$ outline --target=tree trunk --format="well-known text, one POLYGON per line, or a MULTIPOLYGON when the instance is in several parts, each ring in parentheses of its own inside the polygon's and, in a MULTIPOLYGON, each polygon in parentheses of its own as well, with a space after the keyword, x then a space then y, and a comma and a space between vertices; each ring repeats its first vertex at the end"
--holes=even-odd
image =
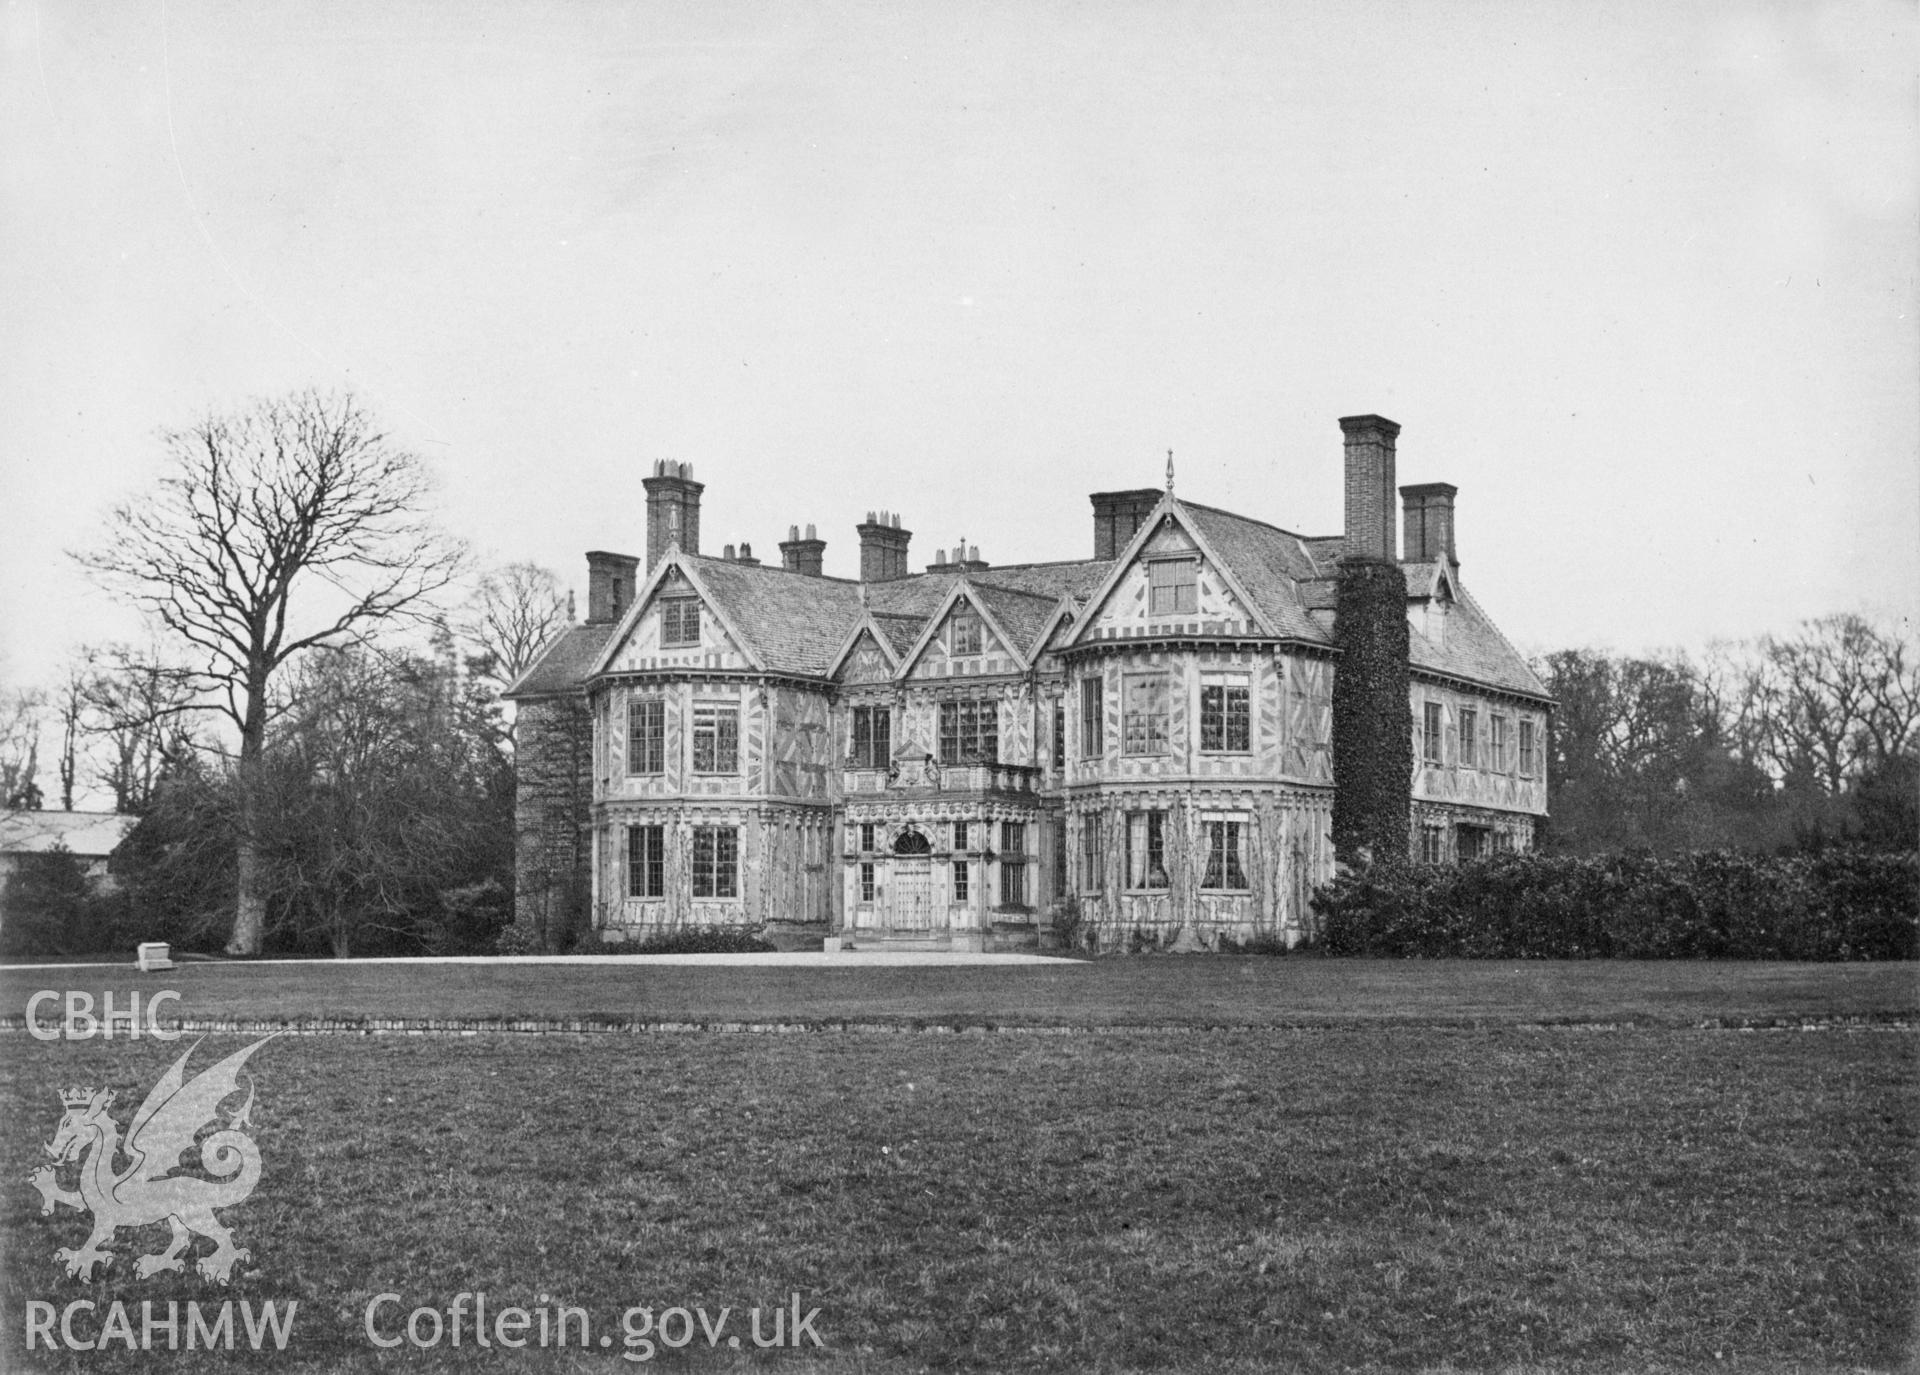
MULTIPOLYGON (((266 901, 259 848, 247 820, 243 820, 238 838, 236 915, 231 937, 225 949, 227 954, 238 956, 258 955, 262 950, 266 901)), ((243 813, 251 809, 243 803, 243 813)))
POLYGON ((263 760, 266 723, 264 678, 248 691, 237 775, 237 889, 234 927, 225 953, 236 956, 258 956, 263 946, 266 894, 265 868, 260 852, 259 777, 263 760))

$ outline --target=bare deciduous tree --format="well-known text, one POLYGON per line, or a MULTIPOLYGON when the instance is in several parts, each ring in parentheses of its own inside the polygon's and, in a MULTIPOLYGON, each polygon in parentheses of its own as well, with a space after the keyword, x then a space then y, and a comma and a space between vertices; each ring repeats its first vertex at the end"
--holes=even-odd
POLYGON ((153 493, 114 510, 105 542, 80 560, 111 586, 126 592, 191 649, 190 680, 238 729, 238 882, 231 954, 259 953, 264 930, 265 904, 254 806, 276 671, 305 649, 349 640, 377 622, 417 612, 458 573, 461 552, 424 517, 429 477, 418 458, 390 442, 353 398, 306 391, 163 435, 169 469, 153 493))
POLYGON ((43 801, 37 781, 41 720, 44 702, 37 691, 0 689, 0 809, 38 809, 43 801))
POLYGON ((71 812, 74 808, 75 787, 80 773, 80 745, 85 729, 88 669, 82 656, 69 663, 51 697, 51 710, 59 728, 59 750, 56 763, 59 782, 61 810, 71 812))
POLYGON ((84 690, 86 713, 83 729, 98 742, 96 778, 113 792, 116 812, 144 815, 151 807, 166 767, 183 759, 195 744, 184 716, 194 708, 196 696, 187 671, 165 663, 157 647, 142 649, 120 644, 89 650, 84 690))
POLYGON ((1837 797, 1870 770, 1912 750, 1920 723, 1920 665, 1903 634, 1849 613, 1810 620, 1791 638, 1768 637, 1759 643, 1739 695, 1755 720, 1754 738, 1773 774, 1837 797))
POLYGON ((491 570, 481 578, 475 593, 464 607, 459 629, 476 651, 473 671, 504 689, 528 667, 539 650, 567 621, 566 598, 559 578, 549 570, 529 562, 515 562, 491 570))

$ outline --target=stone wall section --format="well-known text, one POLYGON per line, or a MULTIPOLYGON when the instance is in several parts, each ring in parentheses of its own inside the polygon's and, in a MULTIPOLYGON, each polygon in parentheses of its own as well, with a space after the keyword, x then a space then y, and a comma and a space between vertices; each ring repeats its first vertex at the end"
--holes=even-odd
POLYGON ((592 786, 592 719, 584 696, 558 696, 520 700, 514 728, 517 783, 515 813, 515 923, 542 951, 563 952, 587 926, 591 907, 589 808, 592 786))

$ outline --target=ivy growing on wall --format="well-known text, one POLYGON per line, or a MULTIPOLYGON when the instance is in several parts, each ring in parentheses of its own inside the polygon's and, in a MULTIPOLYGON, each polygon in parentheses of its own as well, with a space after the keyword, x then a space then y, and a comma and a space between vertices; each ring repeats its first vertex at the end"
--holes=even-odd
POLYGON ((1332 698, 1332 745, 1335 792, 1331 830, 1337 857, 1347 864, 1359 863, 1363 847, 1375 862, 1403 862, 1408 858, 1412 759, 1405 579, 1399 567, 1389 561, 1343 560, 1337 594, 1335 639, 1343 654, 1335 671, 1332 698))

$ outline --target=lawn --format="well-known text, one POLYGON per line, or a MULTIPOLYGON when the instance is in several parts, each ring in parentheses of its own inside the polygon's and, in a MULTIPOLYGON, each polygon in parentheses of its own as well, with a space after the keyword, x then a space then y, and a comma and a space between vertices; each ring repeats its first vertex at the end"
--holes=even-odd
MULTIPOLYGON (((257 1053, 254 1131, 267 1165, 256 1193, 225 1215, 253 1254, 228 1292, 180 1275, 133 1281, 128 1258, 165 1237, 159 1228, 121 1240, 121 1261, 91 1286, 63 1279, 51 1255, 85 1233, 74 1212, 41 1218, 33 1190, 15 1182, 0 1197, 7 1367, 18 1365, 26 1300, 139 1303, 297 1300, 299 1312, 277 1370, 616 1369, 628 1307, 732 1309, 732 1324, 799 1293, 824 1346, 784 1353, 690 1347, 666 1363, 787 1370, 1830 1370, 1897 1365, 1907 1351, 1916 1296, 1915 1037, 1893 1030, 1803 1032, 1484 1030, 1355 1026, 1346 1030, 998 1037, 799 1036, 308 1038, 274 1040, 257 1053), (370 1297, 393 1292, 377 1330, 394 1336, 414 1306, 446 1310, 460 1291, 485 1291, 491 1308, 579 1306, 591 1319, 591 1350, 374 1350, 361 1329, 370 1297)), ((151 1041, 48 1045, 20 1039, 4 1089, 0 1177, 21 1180, 60 1114, 54 1088, 78 1081, 117 1087, 121 1121, 176 1052, 151 1041)), ((226 1370, 266 1363, 250 1354, 178 1352, 144 1361, 114 1346, 41 1368, 226 1370)), ((244 1040, 211 1038, 195 1065, 244 1040)))
POLYGON ((147 976, 123 967, 90 969, 16 968, 0 971, 0 1023, 20 1020, 29 997, 39 989, 112 991, 123 1008, 131 991, 178 990, 166 1015, 276 1022, 399 1017, 421 1019, 579 1018, 604 1025, 638 1021, 929 1024, 957 1026, 1457 1026, 1600 1022, 1660 1026, 1768 1024, 1810 1018, 1912 1019, 1920 1013, 1920 984, 1914 964, 1793 964, 1758 962, 1397 961, 1258 957, 1147 957, 1000 967, 862 968, 851 955, 845 969, 647 965, 228 963, 195 963, 147 976))

